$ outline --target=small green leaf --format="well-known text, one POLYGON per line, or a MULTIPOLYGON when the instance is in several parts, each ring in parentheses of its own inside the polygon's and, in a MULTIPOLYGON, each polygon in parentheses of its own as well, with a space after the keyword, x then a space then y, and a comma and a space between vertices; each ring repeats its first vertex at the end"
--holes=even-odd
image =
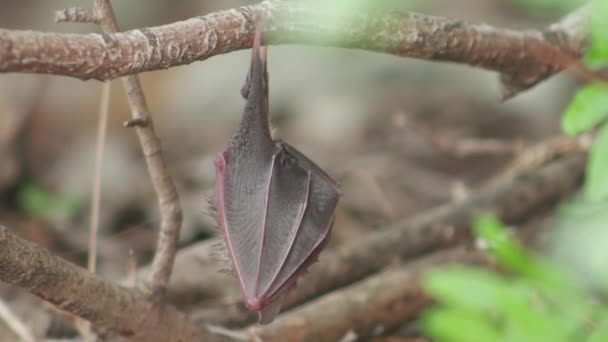
POLYGON ((589 130, 598 124, 608 116, 608 85, 598 83, 594 83, 586 86, 577 92, 567 109, 561 120, 562 129, 566 134, 575 135, 589 130))
POLYGON ((608 62, 608 20, 606 20, 606 13, 608 13, 608 1, 604 0, 591 0, 591 42, 584 56, 585 63, 592 68, 598 68, 607 64, 608 62))
POLYGON ((51 194, 41 187, 31 183, 28 183, 19 190, 18 197, 18 203, 21 208, 30 215, 40 218, 46 217, 53 204, 53 198, 51 194))
POLYGON ((475 219, 474 226, 474 230, 477 236, 488 244, 489 248, 489 253, 495 257, 499 265, 529 281, 533 286, 539 288, 549 297, 559 297, 564 301, 575 302, 580 299, 581 285, 576 281, 576 277, 565 269, 557 266, 539 257, 530 254, 521 246, 517 240, 506 231, 506 229, 498 219, 490 214, 482 214, 475 219))
POLYGON ((82 202, 75 197, 68 194, 58 195, 51 193, 41 186, 33 183, 29 183, 20 188, 18 194, 18 202, 20 207, 31 216, 46 220, 58 216, 69 219, 75 218, 81 210, 82 202))
POLYGON ((481 214, 475 218, 473 225, 473 230, 478 238, 487 243, 489 252, 496 258, 499 264, 513 272, 520 273, 529 273, 528 269, 531 263, 527 254, 519 244, 508 232, 502 223, 492 214, 481 214))
MULTIPOLYGON (((591 148, 589 159, 587 163, 586 176, 584 187, 585 196, 587 200, 594 202, 599 202, 608 198, 608 125, 604 125, 600 130, 591 148)), ((606 97, 608 98, 608 93, 606 97)))
POLYGON ((489 272, 470 267, 458 266, 441 268, 425 273, 422 279, 422 285, 425 291, 440 302, 450 307, 482 312, 489 312, 495 309, 502 292, 508 287, 507 283, 496 275, 489 272))
POLYGON ((445 308, 433 309, 428 310, 423 314, 421 322, 423 330, 432 337, 443 342, 476 342, 501 341, 500 335, 496 328, 490 322, 480 315, 475 315, 465 310, 457 310, 445 308))

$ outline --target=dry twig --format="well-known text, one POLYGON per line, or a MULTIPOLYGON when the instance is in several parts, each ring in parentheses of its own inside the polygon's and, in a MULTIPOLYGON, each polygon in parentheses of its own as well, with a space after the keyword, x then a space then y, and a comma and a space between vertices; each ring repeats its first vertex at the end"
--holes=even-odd
MULTIPOLYGON (((255 5, 222 11, 166 25, 118 33, 114 30, 106 30, 107 34, 64 34, 0 29, 0 72, 28 72, 58 74, 86 79, 93 78, 103 80, 186 64, 221 54, 250 47, 253 38, 255 17, 268 17, 265 38, 267 44, 307 44, 362 49, 421 59, 462 63, 500 72, 503 98, 511 97, 571 65, 581 54, 587 35, 588 7, 583 7, 542 31, 529 30, 523 31, 496 28, 486 25, 477 25, 454 19, 403 12, 383 11, 344 14, 337 18, 331 15, 320 1, 299 1, 267 0, 255 5)), ((60 12, 57 17, 62 20, 90 18, 88 14, 73 9, 74 13, 60 12)), ((101 20, 102 26, 108 26, 108 21, 101 20)))
POLYGON ((25 323, 16 316, 10 308, 4 301, 0 299, 0 321, 4 323, 8 328, 18 336, 21 341, 28 342, 32 342, 36 341, 33 334, 25 323))
POLYGON ((99 217, 101 190, 101 178, 107 125, 110 99, 110 81, 103 84, 100 103, 98 127, 96 146, 96 151, 94 173, 93 187, 91 203, 91 216, 89 242, 89 250, 88 267, 89 271, 95 273, 96 269, 97 251, 97 237, 98 233, 99 217))
MULTIPOLYGON (((174 183, 167 169, 162 153, 160 140, 156 134, 154 128, 139 79, 135 74, 123 79, 134 120, 144 120, 146 124, 135 127, 149 171, 152 183, 156 192, 159 202, 161 222, 157 245, 149 280, 150 293, 157 299, 162 300, 166 291, 172 270, 182 222, 182 212, 178 194, 174 183)), ((120 31, 109 0, 95 0, 94 10, 101 26, 104 31, 114 33, 120 31)))

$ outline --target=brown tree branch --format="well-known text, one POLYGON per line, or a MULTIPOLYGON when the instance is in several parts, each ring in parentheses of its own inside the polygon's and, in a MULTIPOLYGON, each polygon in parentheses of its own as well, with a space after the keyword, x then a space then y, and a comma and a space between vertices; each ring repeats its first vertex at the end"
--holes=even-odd
POLYGON ((0 281, 20 287, 68 312, 91 321, 95 326, 107 328, 134 341, 214 341, 213 337, 188 320, 186 316, 167 304, 163 310, 159 310, 140 291, 119 286, 81 268, 28 241, 21 239, 0 225, 0 281))
MULTIPOLYGON (((162 153, 161 142, 155 132, 154 128, 139 79, 136 74, 123 78, 124 85, 134 120, 144 121, 146 125, 139 125, 135 127, 149 171, 151 179, 159 201, 161 220, 157 245, 150 274, 149 289, 151 294, 158 299, 163 299, 169 282, 177 249, 182 221, 182 211, 176 187, 167 169, 162 153)), ((95 16, 98 20, 103 30, 107 32, 118 32, 119 28, 109 0, 95 0, 94 7, 95 16)))
MULTIPOLYGON (((516 223, 539 209, 554 203, 577 188, 584 174, 585 158, 581 153, 574 152, 570 155, 538 169, 526 171, 511 179, 485 189, 459 202, 450 203, 397 223, 379 232, 375 232, 347 244, 335 251, 325 251, 320 258, 320 262, 312 266, 310 272, 297 288, 288 294, 284 302, 284 307, 291 307, 322 294, 361 279, 395 262, 457 244, 468 237, 470 222, 476 213, 483 210, 493 212, 502 220, 509 224, 516 223)), ((209 309, 198 312, 196 320, 211 323, 234 326, 253 321, 254 317, 241 310, 241 304, 226 305, 218 310, 209 309)))
POLYGON ((55 13, 55 22, 72 22, 93 23, 98 24, 101 22, 101 18, 97 14, 96 12, 91 9, 78 7, 72 7, 61 10, 55 13))
POLYGON ((268 44, 306 44, 361 49, 423 59, 461 63, 500 72, 504 99, 526 89, 569 66, 581 55, 587 35, 588 7, 583 7, 545 30, 530 30, 522 31, 495 28, 487 25, 477 25, 454 19, 403 12, 389 11, 366 12, 342 15, 338 20, 329 14, 322 1, 299 1, 267 0, 255 5, 222 11, 162 26, 133 30, 122 33, 90 34, 64 34, 0 29, 0 72, 18 72, 47 73, 87 79, 92 78, 102 80, 185 64, 241 49, 250 48, 253 38, 255 17, 267 17, 264 40, 268 44))

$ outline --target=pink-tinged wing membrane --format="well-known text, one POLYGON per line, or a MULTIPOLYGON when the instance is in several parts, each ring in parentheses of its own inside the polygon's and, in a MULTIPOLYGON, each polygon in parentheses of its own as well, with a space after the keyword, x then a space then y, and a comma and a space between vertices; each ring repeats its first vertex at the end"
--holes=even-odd
MULTIPOLYGON (((255 283, 259 269, 259 257, 263 241, 260 237, 263 233, 262 229, 265 225, 267 204, 267 198, 276 147, 271 138, 268 124, 267 77, 264 48, 260 48, 260 33, 256 33, 256 37, 252 51, 252 59, 249 73, 243 93, 246 97, 247 101, 239 128, 232 138, 226 151, 218 155, 215 160, 217 180, 217 202, 220 225, 228 251, 232 260, 246 299, 255 298, 256 287, 255 283)), ((257 303, 248 303, 251 308, 259 310, 257 303)))
POLYGON ((335 211, 340 195, 336 183, 324 172, 304 155, 286 143, 280 142, 279 144, 289 156, 297 161, 299 166, 307 170, 311 175, 309 188, 307 192, 308 199, 305 211, 288 255, 276 276, 265 290, 265 294, 271 298, 281 294, 285 290, 294 285, 297 278, 316 258, 326 242, 333 222, 335 211))
POLYGON ((252 51, 252 59, 248 77, 242 92, 247 102, 239 128, 224 153, 219 153, 215 161, 217 180, 217 206, 220 225, 227 249, 240 282, 247 308, 260 312, 260 323, 270 323, 280 310, 280 304, 283 294, 294 285, 297 279, 316 258, 328 238, 340 194, 334 181, 309 159, 285 142, 272 140, 268 123, 268 82, 265 48, 261 47, 261 31, 258 25, 252 51))
POLYGON ((304 215, 308 201, 311 173, 300 165, 296 159, 281 148, 274 161, 273 173, 269 190, 269 197, 266 224, 261 230, 265 233, 262 237, 263 243, 260 258, 260 270, 258 277, 256 295, 267 298, 271 293, 267 291, 276 281, 278 275, 288 259, 289 252, 293 249, 297 237, 300 232, 304 215))

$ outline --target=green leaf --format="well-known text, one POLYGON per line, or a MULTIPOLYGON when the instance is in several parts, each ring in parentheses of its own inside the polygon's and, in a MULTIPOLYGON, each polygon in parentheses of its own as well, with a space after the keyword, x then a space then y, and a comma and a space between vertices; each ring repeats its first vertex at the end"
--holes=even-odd
MULTIPOLYGON (((597 202, 608 199, 608 125, 604 125, 600 130, 591 148, 586 170, 586 178, 584 186, 584 190, 586 199, 593 202, 597 202)), ((608 94, 606 96, 608 99, 608 94)))
POLYGON ((460 342, 464 341, 471 342, 476 342, 501 341, 500 335, 497 329, 488 321, 483 316, 473 314, 465 310, 457 310, 449 308, 442 308, 440 309, 432 309, 428 310, 423 314, 421 322, 422 329, 430 336, 442 342, 460 342))
POLYGON ((66 194, 60 195, 53 194, 41 186, 33 183, 28 183, 19 189, 18 198, 19 206, 30 215, 41 219, 48 220, 49 218, 58 216, 69 219, 75 218, 81 210, 82 202, 75 197, 66 194))
POLYGON ((608 341, 608 310, 604 309, 600 314, 596 324, 591 330, 591 332, 586 341, 587 342, 603 342, 608 341))
POLYGON ((507 283, 496 275, 492 273, 471 267, 457 266, 441 268, 425 273, 422 279, 422 286, 427 293, 440 302, 450 307, 482 312, 490 312, 495 309, 502 292, 508 287, 507 283))
POLYGON ((553 258, 557 262, 577 271, 585 281, 585 286, 600 289, 608 292, 608 274, 605 270, 608 260, 608 251, 605 247, 608 243, 608 231, 605 227, 608 223, 608 201, 592 202, 580 198, 563 203, 559 207, 551 236, 550 244, 553 258))
POLYGON ((51 194, 41 187, 31 183, 28 183, 21 188, 18 194, 18 203, 21 208, 30 215, 40 218, 46 217, 53 203, 53 199, 51 194))
POLYGON ((575 302, 580 301, 581 295, 581 285, 577 282, 576 277, 565 269, 530 254, 521 246, 517 240, 506 231, 506 229, 496 217, 490 214, 483 214, 476 217, 474 224, 474 230, 477 236, 488 244, 489 251, 496 259, 499 265, 529 281, 533 286, 542 290, 545 295, 554 298, 559 297, 562 301, 575 302))
POLYGON ((487 243, 489 252, 496 258, 499 264, 513 272, 520 273, 529 273, 528 269, 531 263, 527 254, 519 244, 508 232, 504 226, 494 215, 485 213, 477 216, 474 221, 473 226, 473 230, 478 238, 487 243))
POLYGON ((606 13, 608 13, 608 1, 604 0, 591 0, 591 43, 586 52, 584 58, 586 64, 592 68, 598 68, 608 63, 608 20, 606 20, 606 13))
POLYGON ((540 290, 536 288, 532 282, 528 282, 524 277, 510 286, 510 290, 506 292, 500 305, 504 319, 504 330, 507 341, 520 342, 552 341, 556 342, 565 341, 567 336, 570 336, 580 325, 580 321, 574 321, 568 316, 564 316, 561 312, 569 310, 566 308, 562 311, 555 309, 554 302, 544 299, 540 290))
POLYGON ((586 86, 577 92, 567 109, 561 120, 562 129, 566 134, 575 135, 589 130, 598 124, 608 116, 608 85, 598 83, 594 83, 586 86))

